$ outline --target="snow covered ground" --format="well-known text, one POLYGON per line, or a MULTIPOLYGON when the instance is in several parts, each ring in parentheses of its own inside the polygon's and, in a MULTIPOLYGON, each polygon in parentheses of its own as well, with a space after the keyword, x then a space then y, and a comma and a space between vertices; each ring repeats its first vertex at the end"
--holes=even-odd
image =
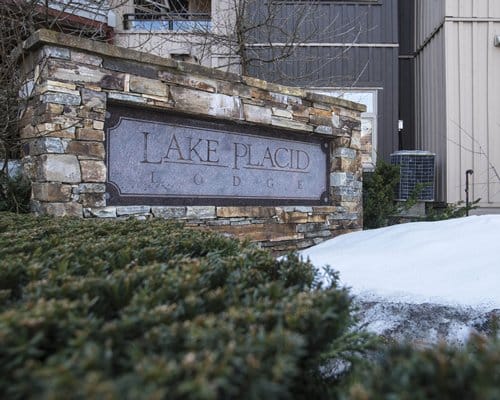
MULTIPOLYGON (((357 300, 365 304, 364 315, 373 332, 382 333, 397 329, 398 321, 410 329, 415 329, 411 315, 417 315, 410 310, 426 310, 428 323, 420 323, 428 330, 424 336, 432 335, 439 330, 432 324, 448 325, 455 335, 460 332, 462 337, 481 321, 483 316, 500 307, 500 215, 483 215, 443 221, 411 223, 343 235, 302 251, 302 256, 309 259, 318 269, 318 274, 322 276, 323 266, 328 265, 340 272, 340 282, 351 289, 357 300), (436 310, 441 310, 444 314, 440 320, 436 310), (459 320, 454 320, 451 314, 460 314, 459 320)), ((450 334, 438 332, 436 339, 450 334)))

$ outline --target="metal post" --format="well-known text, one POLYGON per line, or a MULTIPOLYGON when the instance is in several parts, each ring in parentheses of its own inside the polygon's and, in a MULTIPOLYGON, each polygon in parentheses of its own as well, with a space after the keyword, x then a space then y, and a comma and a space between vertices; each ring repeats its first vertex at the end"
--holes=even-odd
POLYGON ((468 169, 466 172, 466 183, 465 187, 466 199, 466 216, 469 216, 469 175, 471 175, 473 174, 473 170, 472 169, 468 169))

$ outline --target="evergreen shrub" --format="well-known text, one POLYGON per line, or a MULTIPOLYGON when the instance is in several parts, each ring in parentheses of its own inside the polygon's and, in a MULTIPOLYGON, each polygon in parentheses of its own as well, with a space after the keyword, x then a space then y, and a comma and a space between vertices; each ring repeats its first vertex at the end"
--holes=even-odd
POLYGON ((459 399, 490 400, 500 399, 500 341, 496 338, 487 338, 479 336, 472 336, 465 348, 452 347, 444 344, 424 349, 415 349, 415 345, 398 345, 387 349, 374 369, 366 371, 363 377, 359 379, 357 384, 353 385, 345 398, 352 400, 380 400, 384 399, 419 400, 455 400, 459 399))
POLYGON ((316 291, 312 266, 293 255, 278 261, 269 253, 254 246, 207 232, 189 230, 163 221, 110 221, 39 218, 2 213, 0 217, 0 398, 11 399, 41 398, 164 399, 249 399, 326 398, 331 388, 318 374, 318 363, 325 351, 337 354, 351 353, 358 344, 349 330, 351 300, 347 291, 336 287, 335 276, 330 287, 316 291))
POLYGON ((426 216, 426 221, 438 221, 464 217, 468 215, 469 211, 479 208, 478 204, 481 199, 479 198, 472 202, 467 206, 462 200, 454 204, 433 204, 427 207, 426 216))
POLYGON ((378 160, 375 170, 369 173, 365 173, 363 177, 363 223, 365 229, 372 229, 387 226, 392 224, 398 210, 395 200, 395 191, 399 181, 399 166, 392 165, 382 160, 378 160))
POLYGON ((31 193, 31 183, 24 175, 20 174, 12 177, 8 175, 7 170, 0 170, 0 211, 9 211, 19 213, 25 213, 29 211, 29 204, 31 193))

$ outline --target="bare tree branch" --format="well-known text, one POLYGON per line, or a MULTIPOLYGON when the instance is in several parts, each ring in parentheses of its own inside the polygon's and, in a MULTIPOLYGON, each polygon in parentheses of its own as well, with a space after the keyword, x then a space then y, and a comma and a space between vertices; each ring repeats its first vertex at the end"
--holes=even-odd
POLYGON ((463 147, 459 144, 449 139, 448 140, 456 144, 461 148, 473 154, 477 154, 481 155, 485 158, 487 162, 489 167, 493 172, 498 181, 500 182, 500 175, 494 164, 490 160, 488 154, 484 149, 481 143, 476 139, 459 124, 454 121, 451 121, 459 130, 462 133, 472 141, 478 147, 479 151, 474 151, 471 149, 467 149, 463 147))
MULTIPOLYGON (((108 31, 107 22, 108 13, 112 8, 122 6, 126 0, 115 0, 112 6, 108 0, 5 0, 0 3, 0 160, 5 161, 19 156, 21 141, 18 134, 18 120, 23 117, 24 106, 32 94, 29 86, 24 85, 29 71, 22 71, 20 67, 24 53, 15 50, 21 48, 23 42, 37 30, 43 28, 52 29, 75 35, 88 37, 94 39, 106 40, 108 31)), ((3 161, 0 165, 0 173, 7 168, 7 163, 3 161)))
MULTIPOLYGON (((173 0, 133 0, 135 15, 126 14, 125 19, 136 21, 125 28, 136 29, 136 33, 125 31, 118 34, 124 41, 129 40, 127 48, 132 41, 135 47, 155 51, 163 55, 162 50, 172 48, 174 43, 180 48, 192 53, 200 63, 210 66, 244 74, 254 74, 262 68, 271 65, 277 81, 290 84, 308 78, 309 82, 313 86, 322 69, 345 58, 351 49, 351 45, 359 40, 360 34, 371 28, 365 26, 365 16, 361 15, 347 22, 342 22, 339 13, 327 17, 323 11, 332 8, 321 1, 290 2, 270 0, 221 0, 213 3, 205 0, 175 0, 177 5, 173 12, 173 0), (309 46, 320 47, 324 44, 337 45, 331 56, 324 54, 303 56, 301 50, 309 46), (287 65, 292 60, 296 61, 299 56, 304 68, 291 74, 287 70, 287 65), (208 18, 207 23, 198 23, 204 18, 208 18)), ((350 82, 355 82, 361 74, 354 73, 350 82)), ((344 87, 346 77, 342 77, 344 87)))

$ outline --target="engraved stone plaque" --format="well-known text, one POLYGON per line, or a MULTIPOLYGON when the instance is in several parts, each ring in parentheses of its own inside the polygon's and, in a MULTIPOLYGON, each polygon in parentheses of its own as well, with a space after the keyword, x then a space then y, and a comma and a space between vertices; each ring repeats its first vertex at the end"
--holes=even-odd
POLYGON ((328 202, 327 143, 319 140, 297 140, 297 136, 284 131, 268 131, 258 128, 191 119, 148 111, 138 111, 121 107, 110 107, 111 114, 107 121, 107 156, 109 204, 222 204, 311 203, 324 204, 328 202))

